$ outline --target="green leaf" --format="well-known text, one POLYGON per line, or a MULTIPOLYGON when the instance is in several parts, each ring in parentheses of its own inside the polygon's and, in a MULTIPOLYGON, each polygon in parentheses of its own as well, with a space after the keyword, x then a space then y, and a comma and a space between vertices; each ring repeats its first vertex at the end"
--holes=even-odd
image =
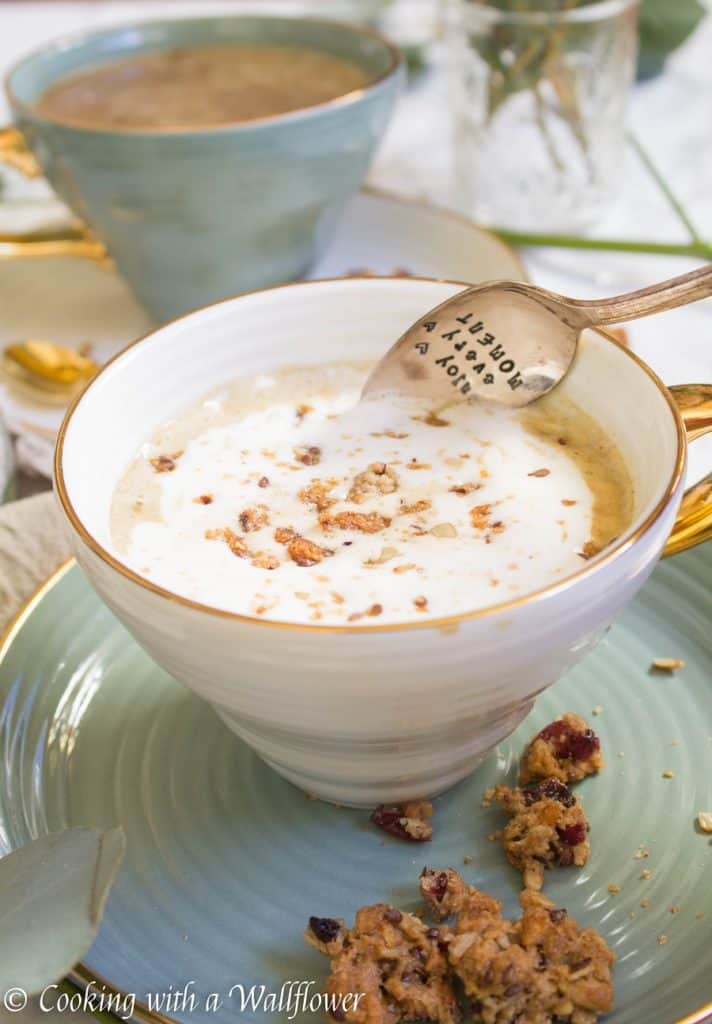
POLYGON ((0 999, 9 989, 20 988, 30 995, 39 993, 48 985, 63 977, 82 957, 90 947, 97 933, 108 894, 125 851, 125 837, 122 828, 101 832, 92 828, 82 827, 44 836, 0 859, 0 999))
POLYGON ((638 67, 638 77, 643 79, 653 76, 661 71, 668 55, 685 41, 698 25, 705 13, 705 9, 698 0, 642 0, 639 16, 640 36, 640 45, 638 67))

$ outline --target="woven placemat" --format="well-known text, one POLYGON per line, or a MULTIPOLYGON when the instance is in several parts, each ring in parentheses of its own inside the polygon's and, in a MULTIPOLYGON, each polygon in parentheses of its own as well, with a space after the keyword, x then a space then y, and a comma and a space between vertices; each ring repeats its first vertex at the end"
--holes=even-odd
POLYGON ((45 493, 0 506, 0 633, 4 629, 35 590, 70 554, 69 544, 64 533, 53 494, 45 493))

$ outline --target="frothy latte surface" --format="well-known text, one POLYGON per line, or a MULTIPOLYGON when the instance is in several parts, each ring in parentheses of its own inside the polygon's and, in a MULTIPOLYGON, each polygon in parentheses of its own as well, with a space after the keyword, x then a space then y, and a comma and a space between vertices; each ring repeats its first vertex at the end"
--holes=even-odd
POLYGON ((367 85, 368 76, 355 62, 304 46, 261 43, 223 43, 176 47, 113 61, 61 78, 41 96, 35 107, 40 115, 91 128, 120 129, 158 129, 168 127, 222 125, 279 115, 326 102, 367 85))
POLYGON ((552 395, 523 412, 479 404, 458 406, 434 418, 419 400, 386 394, 356 405, 368 367, 337 364, 325 367, 304 367, 237 381, 165 424, 142 448, 115 490, 111 514, 112 539, 117 555, 136 572, 179 595, 224 610, 267 619, 327 625, 372 625, 457 615, 519 597, 572 575, 629 526, 632 516, 632 487, 624 460, 600 427, 566 399, 552 395))

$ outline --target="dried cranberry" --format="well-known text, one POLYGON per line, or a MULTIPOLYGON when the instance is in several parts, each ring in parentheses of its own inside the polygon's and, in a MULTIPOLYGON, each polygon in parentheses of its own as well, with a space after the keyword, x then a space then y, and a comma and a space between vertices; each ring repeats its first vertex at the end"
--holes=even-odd
POLYGON ((569 725, 564 720, 555 720, 539 732, 538 737, 547 742, 551 741, 554 742, 562 737, 570 731, 569 725))
POLYGON ((428 878, 428 883, 427 888, 428 894, 433 896, 436 900, 441 901, 445 895, 448 889, 448 875, 445 871, 437 872, 425 866, 421 873, 421 878, 428 878))
POLYGON ((324 943, 328 943, 334 940, 339 934, 341 927, 340 923, 336 920, 328 918, 321 918, 313 916, 309 918, 309 925, 312 932, 319 941, 324 943))
POLYGON ((406 831, 401 821, 403 816, 402 809, 398 807, 388 807, 381 805, 372 812, 371 821, 384 831, 401 839, 407 839, 411 838, 406 831))
POLYGON ((397 908, 390 907, 385 910, 384 914, 384 918, 391 923, 397 924, 401 922, 403 915, 397 908))
POLYGON ((440 936, 440 932, 439 928, 433 927, 428 929, 426 934, 429 939, 433 940, 437 940, 440 936))
POLYGON ((586 836, 586 829, 585 825, 581 823, 577 823, 563 828, 557 826, 557 834, 562 842, 569 846, 577 846, 585 840, 586 836))
POLYGON ((371 813, 371 821, 385 832, 397 838, 412 842, 418 842, 427 841, 430 837, 426 835, 416 834, 408 830, 404 824, 406 820, 401 807, 380 805, 371 813))
POLYGON ((575 805, 575 797, 565 784, 554 778, 549 778, 528 786, 523 789, 525 804, 529 806, 538 801, 547 798, 557 801, 567 808, 575 805))
POLYGON ((565 756, 572 760, 584 760, 590 758, 600 747, 600 740, 592 730, 589 728, 582 732, 574 732, 569 739, 567 743, 567 752, 565 756))
POLYGON ((574 761, 589 759, 600 747, 600 741, 592 729, 587 728, 583 731, 578 731, 565 721, 559 720, 552 723, 539 732, 538 738, 551 743, 558 758, 574 761))
POLYGON ((549 913, 550 918, 553 923, 558 923, 565 919, 567 915, 567 911, 564 909, 551 909, 549 913))

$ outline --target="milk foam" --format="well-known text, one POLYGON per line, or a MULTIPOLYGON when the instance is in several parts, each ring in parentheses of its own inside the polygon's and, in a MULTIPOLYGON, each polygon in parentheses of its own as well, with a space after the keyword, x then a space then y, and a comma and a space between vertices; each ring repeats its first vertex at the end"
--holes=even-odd
POLYGON ((581 569, 597 531, 596 474, 608 474, 617 503, 604 543, 626 526, 630 515, 629 482, 620 458, 598 427, 571 406, 550 414, 546 434, 536 431, 523 413, 479 404, 456 406, 429 423, 422 401, 388 394, 357 405, 364 369, 344 366, 293 371, 236 384, 167 425, 142 450, 117 488, 112 513, 112 532, 120 559, 155 583, 194 601, 245 615, 300 623, 370 625, 454 615, 510 600, 556 582, 581 569), (276 528, 288 529, 331 553, 312 566, 296 564, 287 545, 274 539, 276 528), (354 480, 372 465, 371 484, 386 472, 391 493, 353 490, 354 480), (373 533, 346 527, 345 511, 383 517, 358 521, 384 526, 373 533), (305 500, 303 492, 315 481, 323 482, 321 511, 305 500), (178 452, 172 471, 156 473, 149 460, 178 452), (264 568, 265 558, 277 568, 264 568))

